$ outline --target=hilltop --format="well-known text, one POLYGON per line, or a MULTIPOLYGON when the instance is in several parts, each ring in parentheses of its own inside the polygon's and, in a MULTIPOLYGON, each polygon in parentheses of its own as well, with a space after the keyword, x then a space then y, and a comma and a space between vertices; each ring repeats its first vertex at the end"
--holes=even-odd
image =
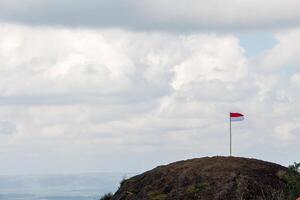
POLYGON ((176 162, 171 164, 157 167, 144 173, 123 181, 122 182, 117 192, 113 195, 112 200, 203 200, 266 200, 273 200, 286 199, 285 194, 287 183, 284 177, 288 172, 288 168, 272 163, 254 159, 231 157, 205 157, 176 162))

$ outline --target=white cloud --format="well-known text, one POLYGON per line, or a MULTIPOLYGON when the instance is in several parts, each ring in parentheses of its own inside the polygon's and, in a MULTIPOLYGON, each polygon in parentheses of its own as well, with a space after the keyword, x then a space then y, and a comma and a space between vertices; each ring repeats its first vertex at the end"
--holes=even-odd
POLYGON ((296 136, 293 135, 299 133, 300 127, 300 125, 297 123, 288 122, 288 123, 283 124, 278 126, 275 128, 275 132, 277 135, 277 136, 279 139, 284 141, 287 142, 291 140, 296 136))
POLYGON ((174 65, 175 78, 172 83, 173 87, 176 89, 178 89, 184 85, 194 82, 205 80, 210 80, 231 81, 236 82, 240 80, 246 73, 246 61, 243 55, 243 49, 239 45, 238 39, 234 37, 230 37, 225 40, 222 38, 218 38, 214 41, 210 41, 210 37, 204 36, 200 38, 196 37, 187 38, 187 41, 185 41, 185 45, 190 49, 190 55, 182 62, 175 66, 174 65))
MULTIPOLYGON (((277 43, 275 47, 271 49, 264 52, 264 53, 252 64, 257 65, 261 68, 266 71, 276 71, 280 70, 284 68, 288 73, 292 73, 294 72, 290 72, 288 66, 296 66, 300 64, 300 60, 297 51, 299 51, 300 47, 298 40, 299 40, 300 30, 298 29, 292 29, 290 30, 282 31, 275 33, 275 37, 277 41, 277 43)), ((255 69, 259 69, 258 67, 255 69)))
POLYGON ((13 123, 5 121, 1 121, 3 122, 0 122, 0 135, 8 135, 13 134, 17 131, 16 129, 16 125, 13 123))
MULTIPOLYGON (((296 153, 291 149, 287 149, 285 145, 294 145, 297 138, 299 105, 298 100, 300 96, 295 93, 295 88, 299 87, 298 73, 282 74, 277 70, 263 71, 255 70, 248 59, 244 55, 244 49, 240 46, 238 38, 232 35, 199 34, 174 34, 158 32, 141 33, 115 29, 77 29, 21 26, 3 23, 0 27, 0 116, 0 120, 15 124, 15 129, 10 129, 12 133, 0 141, 0 160, 4 161, 8 156, 34 163, 38 160, 47 160, 45 164, 34 167, 41 172, 58 172, 50 170, 58 157, 61 160, 70 159, 69 165, 63 161, 63 168, 68 169, 76 163, 75 171, 104 170, 139 170, 156 163, 151 161, 140 165, 140 158, 146 155, 166 162, 188 157, 221 154, 226 155, 228 140, 228 112, 233 111, 246 113, 246 121, 234 124, 235 155, 244 156, 259 156, 264 159, 285 163, 290 162, 280 155, 274 156, 273 150, 282 147, 284 153, 296 153), (120 162, 137 163, 137 169, 121 168, 120 162), (112 161, 104 166, 102 160, 111 160, 107 157, 111 157, 112 161), (80 165, 83 160, 92 164, 80 165), (288 119, 290 124, 286 125, 288 119)), ((291 51, 298 46, 287 39, 295 41, 297 37, 288 37, 295 32, 281 34, 281 39, 276 46, 256 59, 257 63, 266 62, 270 64, 277 52, 291 51)), ((0 167, 4 173, 8 171, 24 173, 27 169, 20 169, 6 164, 0 167)), ((292 62, 297 65, 296 53, 281 65, 292 62)), ((278 68, 285 69, 285 65, 278 68)))

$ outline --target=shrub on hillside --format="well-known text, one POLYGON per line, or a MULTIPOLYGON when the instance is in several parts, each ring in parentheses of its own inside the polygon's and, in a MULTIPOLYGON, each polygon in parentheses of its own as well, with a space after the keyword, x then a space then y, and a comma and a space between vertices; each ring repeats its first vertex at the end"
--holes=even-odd
POLYGON ((300 163, 294 163, 294 165, 289 166, 288 170, 284 177, 285 182, 286 180, 286 184, 287 184, 285 193, 288 200, 293 200, 297 199, 300 195, 300 172, 299 174, 300 168, 300 163))
POLYGON ((113 193, 108 193, 104 195, 98 200, 111 200, 113 195, 111 194, 113 193))

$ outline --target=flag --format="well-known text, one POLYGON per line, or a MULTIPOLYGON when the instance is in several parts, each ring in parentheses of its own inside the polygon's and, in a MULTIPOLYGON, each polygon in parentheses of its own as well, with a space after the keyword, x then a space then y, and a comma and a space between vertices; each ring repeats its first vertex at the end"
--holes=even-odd
POLYGON ((230 113, 230 121, 240 121, 244 120, 244 115, 240 113, 230 113))

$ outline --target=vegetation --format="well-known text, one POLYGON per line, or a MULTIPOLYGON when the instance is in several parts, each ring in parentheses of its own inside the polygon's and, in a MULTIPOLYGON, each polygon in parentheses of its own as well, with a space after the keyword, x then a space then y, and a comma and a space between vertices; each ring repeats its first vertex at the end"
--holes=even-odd
POLYGON ((209 184, 205 182, 201 183, 199 183, 191 185, 186 189, 187 194, 192 198, 190 199, 199 199, 201 195, 205 191, 209 189, 209 184))
POLYGON ((205 183, 200 183, 193 185, 192 185, 187 188, 187 192, 190 194, 196 194, 201 192, 205 190, 209 187, 208 183, 203 182, 205 183))
POLYGON ((127 179, 126 180, 126 176, 123 176, 121 181, 120 182, 120 186, 124 184, 125 183, 127 179))
POLYGON ((111 200, 113 196, 113 194, 112 193, 108 193, 104 195, 99 199, 102 200, 111 200))
POLYGON ((299 174, 300 168, 300 163, 294 163, 294 165, 289 166, 287 173, 284 176, 284 181, 285 179, 287 186, 286 184, 285 194, 288 200, 294 200, 300 197, 300 172, 299 174))
POLYGON ((152 192, 150 195, 151 200, 165 200, 167 197, 167 195, 161 192, 152 192))
MULTIPOLYGON (((111 200, 113 196, 113 194, 111 193, 106 193, 108 194, 104 194, 99 200, 111 200)), ((120 182, 119 189, 126 181, 126 177, 124 176, 120 182)), ((129 194, 132 192, 128 192, 129 194)))

